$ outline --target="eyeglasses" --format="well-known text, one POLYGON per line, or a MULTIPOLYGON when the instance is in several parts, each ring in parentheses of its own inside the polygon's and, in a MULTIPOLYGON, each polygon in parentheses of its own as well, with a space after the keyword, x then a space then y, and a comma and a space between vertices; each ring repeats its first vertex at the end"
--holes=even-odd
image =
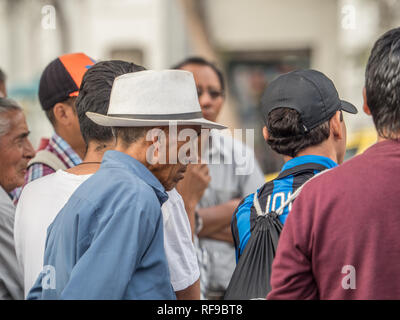
POLYGON ((203 93, 207 91, 211 98, 212 99, 214 100, 220 97, 222 97, 224 96, 224 92, 223 91, 213 90, 214 89, 203 90, 199 88, 197 88, 197 93, 199 98, 201 97, 203 93))

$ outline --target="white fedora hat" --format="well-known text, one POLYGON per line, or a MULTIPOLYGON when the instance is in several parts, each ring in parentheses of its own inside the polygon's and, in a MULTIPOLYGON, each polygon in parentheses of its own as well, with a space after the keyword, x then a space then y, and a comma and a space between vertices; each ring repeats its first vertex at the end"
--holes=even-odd
POLYGON ((211 128, 222 129, 227 128, 220 124, 204 119, 199 104, 196 86, 192 73, 181 70, 170 70, 156 71, 148 70, 123 75, 116 78, 113 84, 108 111, 106 115, 91 112, 87 112, 86 115, 97 124, 102 126, 123 127, 166 126, 172 123, 179 125, 199 125, 205 128, 211 128))

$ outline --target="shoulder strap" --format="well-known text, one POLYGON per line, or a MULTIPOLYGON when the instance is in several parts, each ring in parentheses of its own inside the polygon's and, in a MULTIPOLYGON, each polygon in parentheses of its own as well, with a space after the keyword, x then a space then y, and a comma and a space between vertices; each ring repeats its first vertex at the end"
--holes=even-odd
POLYGON ((329 171, 331 169, 326 169, 324 170, 319 172, 312 177, 304 183, 287 199, 276 212, 279 216, 280 215, 283 213, 285 207, 287 206, 295 200, 300 193, 302 189, 303 189, 305 185, 318 176, 329 171))
POLYGON ((281 179, 288 176, 301 171, 308 170, 313 170, 311 171, 317 170, 321 172, 327 169, 327 167, 321 164, 317 163, 303 163, 305 164, 298 165, 284 171, 280 172, 280 173, 276 179, 281 179))
POLYGON ((28 167, 34 164, 39 163, 45 164, 51 168, 56 171, 60 169, 66 170, 67 168, 65 164, 54 154, 47 150, 41 150, 36 153, 36 154, 34 158, 29 161, 28 166, 28 167))
MULTIPOLYGON (((329 171, 331 169, 326 169, 316 174, 300 186, 286 201, 282 204, 280 208, 276 210, 276 214, 281 215, 283 212, 285 207, 287 206, 295 200, 300 193, 304 186, 310 181, 320 175, 329 171)), ((255 192, 254 197, 253 203, 256 210, 257 215, 266 215, 266 213, 262 211, 259 203, 258 196, 258 191, 255 192)))
POLYGON ((256 210, 257 215, 260 216, 266 215, 266 213, 262 211, 259 203, 258 196, 258 189, 254 194, 253 204, 256 210))

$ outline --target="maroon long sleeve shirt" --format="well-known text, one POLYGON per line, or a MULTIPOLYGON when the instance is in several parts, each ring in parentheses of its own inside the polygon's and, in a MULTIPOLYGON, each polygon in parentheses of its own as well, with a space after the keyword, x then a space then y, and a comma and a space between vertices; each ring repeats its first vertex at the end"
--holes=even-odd
POLYGON ((362 154, 323 174, 306 185, 295 202, 281 234, 275 259, 273 263, 271 279, 272 290, 266 299, 400 299, 400 142, 390 141, 383 141, 372 146, 362 154))

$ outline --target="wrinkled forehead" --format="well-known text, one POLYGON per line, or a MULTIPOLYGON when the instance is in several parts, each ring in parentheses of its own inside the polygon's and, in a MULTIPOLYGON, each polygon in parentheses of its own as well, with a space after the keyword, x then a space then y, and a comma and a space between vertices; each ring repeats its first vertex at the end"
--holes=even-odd
POLYGON ((21 110, 11 110, 9 111, 3 112, 0 116, 0 132, 3 132, 3 135, 11 135, 16 136, 24 132, 28 131, 28 129, 24 114, 21 110))

